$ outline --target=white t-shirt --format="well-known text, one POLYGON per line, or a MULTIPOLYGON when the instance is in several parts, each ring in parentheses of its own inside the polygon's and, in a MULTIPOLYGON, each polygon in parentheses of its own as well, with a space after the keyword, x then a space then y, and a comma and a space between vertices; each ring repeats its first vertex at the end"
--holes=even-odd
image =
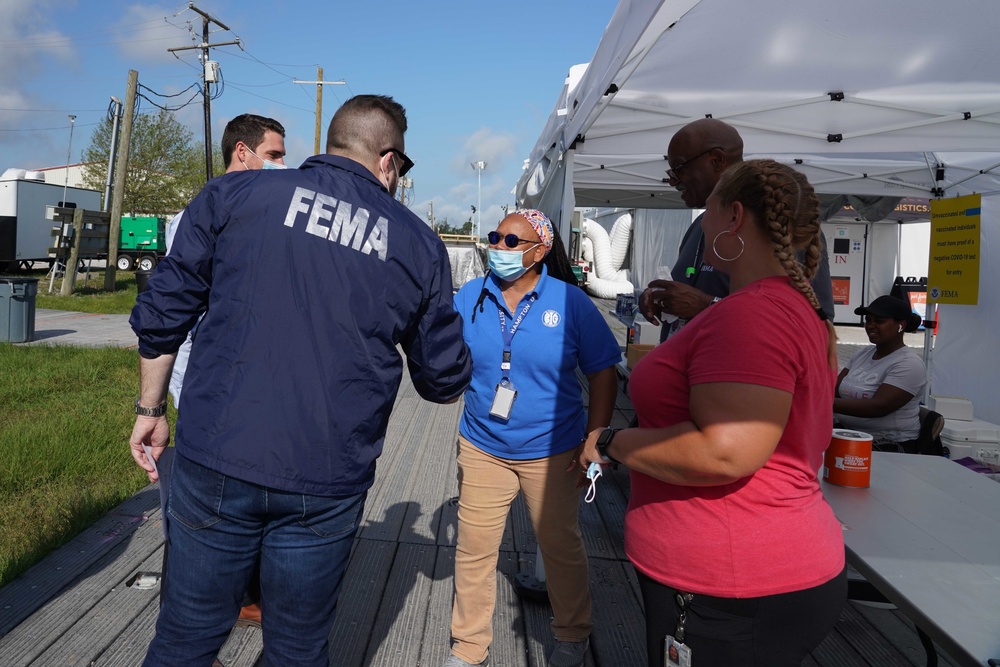
MULTIPOLYGON (((192 331, 178 350, 169 381, 169 391, 173 398, 175 407, 179 405, 184 377, 191 349, 193 337, 192 331)), ((183 217, 184 209, 173 217, 166 227, 166 254, 169 255, 177 229, 183 217)))
POLYGON ((881 417, 865 418, 835 413, 835 421, 841 426, 871 434, 876 442, 888 441, 897 443, 915 439, 919 433, 919 402, 926 380, 925 367, 919 355, 911 349, 905 346, 880 359, 872 359, 876 346, 869 346, 855 353, 847 365, 849 371, 840 384, 839 396, 843 398, 871 398, 882 384, 888 384, 913 394, 913 398, 899 409, 881 417))

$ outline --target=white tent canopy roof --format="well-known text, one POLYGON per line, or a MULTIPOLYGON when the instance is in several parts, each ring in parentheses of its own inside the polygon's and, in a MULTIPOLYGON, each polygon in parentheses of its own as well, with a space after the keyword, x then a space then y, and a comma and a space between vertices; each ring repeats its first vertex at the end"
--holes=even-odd
POLYGON ((574 148, 573 189, 576 206, 683 207, 674 190, 665 183, 666 148, 673 133, 690 121, 710 115, 735 126, 743 137, 747 157, 765 156, 800 165, 820 192, 919 197, 999 191, 1000 117, 1000 3, 995 0, 837 0, 762 0, 748 4, 729 0, 621 0, 590 65, 573 67, 553 112, 528 161, 527 172, 518 185, 518 198, 530 202, 545 188, 548 175, 568 148, 574 148))
POLYGON ((590 63, 572 68, 516 189, 518 203, 544 209, 566 236, 573 206, 615 206, 629 208, 684 207, 665 181, 666 150, 673 133, 691 121, 710 116, 733 124, 743 137, 745 157, 769 156, 802 169, 820 194, 931 198, 974 193, 983 194, 979 305, 941 305, 941 322, 932 359, 934 393, 973 398, 977 418, 1000 423, 1000 395, 994 390, 1000 367, 995 331, 1000 330, 1000 296, 990 250, 1000 244, 1000 76, 1000 0, 621 0, 590 63))

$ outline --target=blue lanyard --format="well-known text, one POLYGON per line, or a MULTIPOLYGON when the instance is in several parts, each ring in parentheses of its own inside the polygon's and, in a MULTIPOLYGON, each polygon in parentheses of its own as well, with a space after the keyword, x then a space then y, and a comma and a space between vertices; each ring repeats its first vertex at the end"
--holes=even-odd
POLYGON ((509 376, 512 340, 520 324, 529 310, 533 303, 537 298, 537 293, 533 293, 528 299, 526 303, 516 318, 512 323, 509 332, 506 326, 506 319, 503 308, 498 306, 499 321, 504 343, 503 355, 501 364, 502 376, 501 384, 509 384, 509 376))

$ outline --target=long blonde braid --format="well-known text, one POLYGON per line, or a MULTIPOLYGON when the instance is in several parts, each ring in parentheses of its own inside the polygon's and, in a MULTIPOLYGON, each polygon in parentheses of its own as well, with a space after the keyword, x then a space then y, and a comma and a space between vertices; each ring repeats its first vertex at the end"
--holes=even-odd
POLYGON ((821 231, 818 212, 818 200, 811 185, 803 174, 787 166, 772 160, 760 159, 746 161, 730 167, 722 176, 717 193, 724 203, 739 200, 753 215, 769 236, 774 253, 791 279, 794 287, 808 300, 812 307, 825 321, 828 332, 828 360, 832 368, 837 369, 836 344, 836 332, 828 315, 824 313, 813 288, 809 281, 816 271, 820 261, 821 252, 820 237, 821 231), (805 248, 805 263, 799 262, 795 250, 805 248))

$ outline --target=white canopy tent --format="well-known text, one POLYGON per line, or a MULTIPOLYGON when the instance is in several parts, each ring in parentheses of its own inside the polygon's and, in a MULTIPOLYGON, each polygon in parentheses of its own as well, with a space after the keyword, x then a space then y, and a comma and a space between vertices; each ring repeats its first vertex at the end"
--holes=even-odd
POLYGON ((575 206, 614 206, 639 209, 684 207, 666 181, 665 151, 673 132, 689 122, 709 115, 734 125, 743 135, 747 157, 772 157, 803 170, 820 193, 904 197, 948 197, 975 192, 983 194, 980 293, 978 306, 942 306, 932 377, 934 394, 966 396, 974 401, 977 418, 1000 423, 1000 393, 993 388, 1000 371, 1000 346, 996 346, 1000 295, 993 285, 991 247, 1000 241, 1000 3, 995 0, 837 0, 758 0, 740 3, 729 0, 621 0, 590 63, 572 68, 554 110, 530 156, 516 192, 519 202, 547 210, 566 237, 575 206))

